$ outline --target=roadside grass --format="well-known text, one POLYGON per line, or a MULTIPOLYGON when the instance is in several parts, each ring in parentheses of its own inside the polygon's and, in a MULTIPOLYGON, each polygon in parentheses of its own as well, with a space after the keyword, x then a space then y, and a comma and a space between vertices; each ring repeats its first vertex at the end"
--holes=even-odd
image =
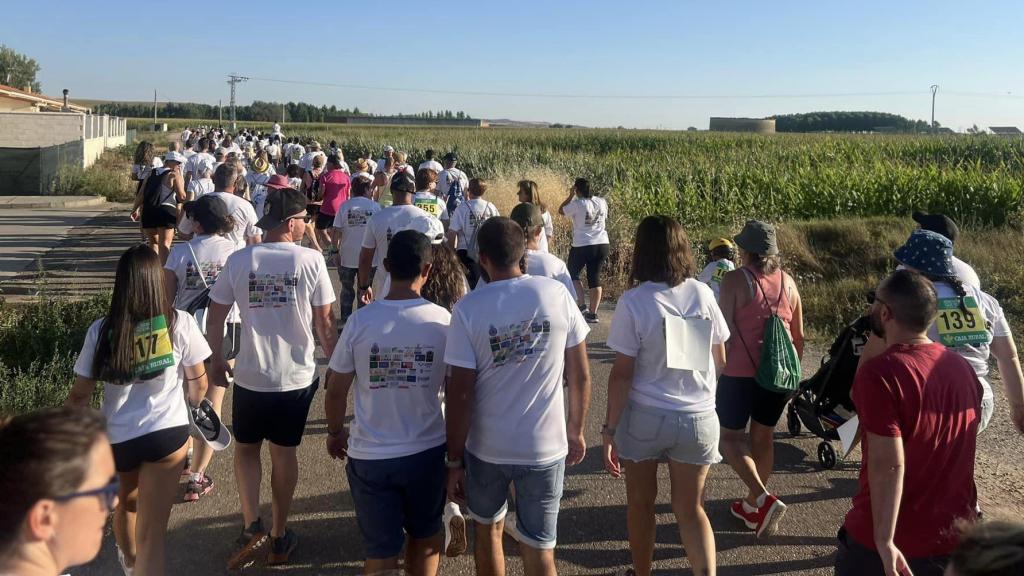
POLYGON ((117 148, 105 151, 93 165, 86 169, 67 167, 60 170, 54 184, 54 194, 64 196, 85 195, 103 196, 112 202, 133 202, 137 185, 130 177, 132 147, 121 146, 117 148))

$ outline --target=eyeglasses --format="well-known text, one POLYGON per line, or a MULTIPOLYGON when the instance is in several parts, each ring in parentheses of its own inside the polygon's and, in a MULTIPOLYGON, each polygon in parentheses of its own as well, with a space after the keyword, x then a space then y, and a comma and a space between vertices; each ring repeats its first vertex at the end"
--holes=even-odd
POLYGON ((875 290, 869 290, 866 295, 868 304, 870 305, 876 302, 886 306, 889 306, 887 302, 878 297, 875 290))
POLYGON ((307 215, 297 216, 287 218, 288 221, 293 220, 300 219, 304 221, 305 223, 309 223, 312 219, 311 215, 305 214, 307 215))
POLYGON ((97 489, 85 491, 77 492, 53 498, 53 500, 64 502, 74 499, 83 497, 100 496, 102 497, 101 501, 104 505, 107 511, 112 511, 116 502, 120 487, 120 482, 118 476, 113 476, 107 485, 97 489))

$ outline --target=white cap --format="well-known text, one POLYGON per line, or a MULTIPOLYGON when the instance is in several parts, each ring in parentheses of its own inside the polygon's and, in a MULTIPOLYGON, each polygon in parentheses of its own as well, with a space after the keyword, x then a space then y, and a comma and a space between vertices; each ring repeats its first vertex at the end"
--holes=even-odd
POLYGON ((386 153, 395 151, 393 147, 389 145, 385 145, 383 149, 384 152, 386 153))
POLYGON ((188 160, 182 153, 175 151, 168 151, 164 158, 164 162, 178 162, 179 164, 183 164, 188 160))
POLYGON ((443 225, 439 219, 429 215, 424 216, 415 216, 409 223, 405 229, 414 230, 426 235, 433 245, 441 244, 445 238, 443 225))

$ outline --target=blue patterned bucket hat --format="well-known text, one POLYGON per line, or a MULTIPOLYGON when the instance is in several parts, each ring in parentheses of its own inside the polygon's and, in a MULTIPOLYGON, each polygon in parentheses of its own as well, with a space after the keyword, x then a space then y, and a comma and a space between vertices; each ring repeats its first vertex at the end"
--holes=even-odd
POLYGON ((953 267, 953 245, 952 241, 938 233, 922 229, 918 229, 913 231, 905 244, 893 252, 895 259, 906 267, 916 270, 927 276, 938 277, 955 277, 955 271, 953 267))

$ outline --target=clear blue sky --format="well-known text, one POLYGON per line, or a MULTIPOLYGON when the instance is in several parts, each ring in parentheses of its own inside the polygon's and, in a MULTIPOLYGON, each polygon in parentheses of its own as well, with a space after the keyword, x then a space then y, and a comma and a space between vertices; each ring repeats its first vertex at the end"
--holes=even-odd
POLYGON ((57 96, 65 86, 77 97, 148 101, 156 88, 161 100, 228 103, 227 73, 235 72, 253 77, 369 86, 515 95, 448 94, 286 84, 255 80, 239 85, 239 101, 288 100, 349 107, 382 114, 442 109, 463 110, 475 117, 564 122, 596 126, 706 128, 709 116, 753 116, 832 109, 889 111, 924 120, 930 115, 929 84, 940 84, 936 117, 946 127, 1024 125, 1024 43, 1021 39, 1024 4, 1018 0, 900 0, 848 2, 794 1, 624 1, 412 2, 337 2, 146 3, 110 1, 69 2, 48 8, 20 1, 5 6, 3 43, 40 61, 43 91, 57 96), (686 99, 620 99, 611 96, 712 96, 686 99), (543 98, 526 94, 586 95, 603 97, 543 98))

